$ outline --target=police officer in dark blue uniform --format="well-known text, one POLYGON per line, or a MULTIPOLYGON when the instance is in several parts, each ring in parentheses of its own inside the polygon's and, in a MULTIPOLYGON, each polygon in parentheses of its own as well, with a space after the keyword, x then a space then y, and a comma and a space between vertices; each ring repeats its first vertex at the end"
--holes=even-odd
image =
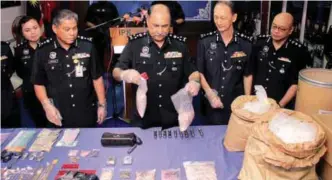
POLYGON ((250 65, 251 47, 251 37, 235 32, 232 24, 236 21, 237 15, 233 11, 233 4, 228 1, 220 1, 216 3, 214 10, 214 21, 217 28, 217 31, 212 32, 202 35, 198 44, 197 67, 201 74, 201 82, 203 90, 204 90, 206 99, 204 98, 203 104, 207 117, 207 124, 217 125, 220 124, 228 124, 231 110, 230 106, 233 100, 237 97, 245 94, 249 95, 251 90, 252 80, 252 66, 250 65))
POLYGON ((18 104, 12 84, 10 80, 11 77, 14 71, 13 64, 13 56, 12 52, 8 43, 1 41, 1 124, 2 128, 12 128, 19 127, 21 126, 20 117, 20 112, 18 104))
POLYGON ((294 108, 294 101, 297 89, 298 77, 299 71, 307 66, 312 66, 312 60, 308 52, 307 48, 298 41, 290 38, 293 30, 293 18, 291 14, 287 13, 281 13, 276 15, 272 23, 271 30, 271 35, 262 35, 258 36, 258 39, 253 48, 253 53, 252 51, 255 66, 254 75, 254 85, 263 85, 269 97, 275 99, 281 107, 294 108))
POLYGON ((102 69, 99 63, 97 53, 90 39, 83 37, 77 35, 78 31, 77 27, 78 19, 77 14, 69 10, 62 10, 54 17, 52 28, 56 35, 56 39, 48 39, 41 43, 35 54, 34 58, 33 71, 31 79, 37 96, 44 108, 47 117, 50 122, 58 126, 67 127, 94 127, 98 121, 99 125, 104 121, 106 114, 106 104, 105 91, 102 78, 102 69))
MULTIPOLYGON (((142 72, 148 76, 147 84, 148 88, 147 95, 147 106, 145 114, 141 119, 136 110, 132 112, 134 117, 132 121, 133 125, 143 128, 156 127, 161 126, 167 128, 178 125, 178 116, 170 97, 183 87, 185 87, 190 96, 196 96, 200 88, 199 81, 199 75, 194 65, 190 60, 189 52, 185 42, 185 38, 178 36, 169 34, 171 19, 169 10, 167 6, 160 4, 152 6, 149 12, 147 24, 148 24, 148 33, 142 33, 131 37, 129 42, 125 48, 113 72, 114 78, 119 81, 123 80, 128 83, 132 83, 138 85, 140 81, 142 72)), ((137 89, 137 86, 134 86, 134 93, 137 89)), ((133 94, 135 100, 136 93, 133 94)))
POLYGON ((46 118, 45 113, 39 101, 35 95, 33 85, 30 80, 32 70, 33 58, 37 44, 41 39, 42 32, 40 26, 37 21, 37 20, 31 17, 27 16, 23 16, 20 20, 16 31, 19 34, 16 34, 16 38, 24 40, 19 44, 15 48, 15 59, 14 63, 17 75, 24 81, 21 87, 23 94, 23 100, 25 108, 28 110, 30 116, 35 123, 36 127, 40 128, 45 127, 47 122, 48 122, 46 118))

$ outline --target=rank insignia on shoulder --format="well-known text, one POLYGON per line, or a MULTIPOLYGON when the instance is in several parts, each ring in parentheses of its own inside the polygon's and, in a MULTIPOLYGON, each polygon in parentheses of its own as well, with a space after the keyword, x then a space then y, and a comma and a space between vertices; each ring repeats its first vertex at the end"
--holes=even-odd
POLYGON ((300 41, 296 40, 290 40, 290 43, 300 48, 303 46, 304 46, 300 41))
POLYGON ((45 40, 38 43, 38 46, 41 47, 46 44, 50 44, 48 43, 52 42, 52 38, 47 38, 49 39, 45 39, 45 40))
POLYGON ((173 34, 171 34, 167 35, 173 39, 179 40, 180 41, 185 42, 187 38, 185 37, 173 34))
POLYGON ((205 33, 200 35, 200 38, 203 39, 203 38, 211 36, 216 34, 218 32, 216 31, 210 31, 212 32, 205 33))
POLYGON ((241 33, 239 33, 235 34, 243 39, 247 40, 251 42, 253 40, 253 36, 249 36, 245 34, 241 33))
POLYGON ((77 36, 78 39, 85 40, 92 42, 92 38, 90 37, 81 36, 77 36))
POLYGON ((262 35, 258 35, 257 37, 258 39, 262 39, 270 37, 270 35, 266 34, 262 35))
POLYGON ((130 41, 141 38, 146 36, 148 34, 145 32, 141 32, 143 33, 139 33, 132 35, 128 36, 129 41, 130 41))

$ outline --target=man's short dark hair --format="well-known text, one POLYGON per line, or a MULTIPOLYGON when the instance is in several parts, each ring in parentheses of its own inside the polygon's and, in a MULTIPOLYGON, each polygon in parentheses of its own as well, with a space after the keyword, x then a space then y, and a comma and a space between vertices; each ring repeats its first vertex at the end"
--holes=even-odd
POLYGON ((231 10, 232 13, 234 14, 235 13, 234 8, 234 3, 232 1, 224 0, 219 0, 221 1, 217 1, 217 2, 214 7, 214 8, 218 5, 222 5, 220 4, 228 6, 231 10))

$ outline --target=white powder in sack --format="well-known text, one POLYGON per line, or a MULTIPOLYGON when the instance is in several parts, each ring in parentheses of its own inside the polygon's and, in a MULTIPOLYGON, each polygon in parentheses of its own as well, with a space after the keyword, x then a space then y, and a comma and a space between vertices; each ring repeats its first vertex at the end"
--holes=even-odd
POLYGON ((266 113, 269 109, 270 109, 271 105, 268 100, 268 98, 265 89, 260 85, 255 85, 254 88, 255 88, 257 100, 252 102, 249 102, 245 103, 243 109, 253 113, 260 114, 266 113))
POLYGON ((265 113, 269 110, 271 105, 267 103, 258 101, 253 101, 255 102, 246 102, 244 105, 243 109, 256 114, 261 114, 265 113))
POLYGON ((316 136, 317 130, 311 123, 300 121, 302 120, 286 115, 288 114, 282 113, 278 113, 280 114, 275 115, 271 121, 269 123, 269 130, 272 132, 286 144, 297 143, 311 142, 314 141, 316 136))

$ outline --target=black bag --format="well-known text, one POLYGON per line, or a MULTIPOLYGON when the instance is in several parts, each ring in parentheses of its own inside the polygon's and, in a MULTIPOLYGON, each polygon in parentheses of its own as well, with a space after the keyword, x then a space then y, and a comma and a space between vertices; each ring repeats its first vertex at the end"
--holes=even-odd
POLYGON ((106 132, 102 134, 101 143, 103 147, 118 146, 128 146, 141 145, 142 143, 141 139, 134 134, 135 133, 122 134, 118 134, 106 132))

